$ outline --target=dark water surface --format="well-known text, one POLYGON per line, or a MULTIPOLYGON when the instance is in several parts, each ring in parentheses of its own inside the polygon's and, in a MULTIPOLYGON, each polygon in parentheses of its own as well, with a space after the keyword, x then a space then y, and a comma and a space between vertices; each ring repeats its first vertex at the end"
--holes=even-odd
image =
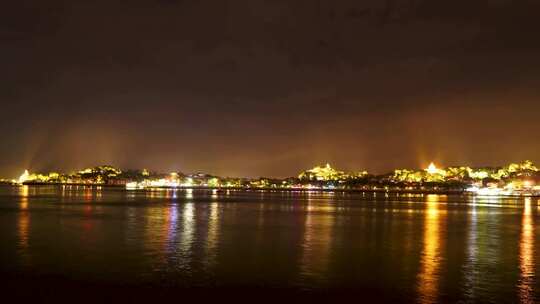
POLYGON ((70 293, 119 297, 130 296, 134 299, 186 292, 203 296, 275 295, 286 292, 298 296, 356 296, 360 299, 429 303, 442 302, 532 302, 540 300, 540 287, 537 283, 539 257, 538 216, 540 212, 538 199, 494 199, 459 196, 343 193, 254 192, 195 190, 128 191, 112 188, 26 186, 22 187, 0 187, 0 269, 3 279, 2 290, 23 296, 34 295, 49 297, 70 293))

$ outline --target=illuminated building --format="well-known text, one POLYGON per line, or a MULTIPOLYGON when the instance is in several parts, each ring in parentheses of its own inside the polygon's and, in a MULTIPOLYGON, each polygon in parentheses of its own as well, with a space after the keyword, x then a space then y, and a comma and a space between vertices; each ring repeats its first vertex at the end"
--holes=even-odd
POLYGON ((30 175, 28 170, 25 170, 23 174, 19 177, 18 182, 18 183, 22 184, 27 181, 29 180, 30 175))
POLYGON ((432 162, 427 168, 418 170, 404 169, 397 169, 388 174, 380 175, 370 175, 366 171, 348 172, 335 169, 328 164, 320 166, 301 172, 298 176, 281 179, 277 178, 238 178, 222 177, 203 173, 185 174, 178 172, 164 174, 142 170, 129 170, 123 171, 112 166, 105 165, 84 169, 67 174, 55 172, 43 173, 32 173, 27 170, 20 176, 13 180, 0 180, 4 184, 61 184, 122 186, 128 189, 163 188, 191 188, 195 187, 212 188, 276 189, 287 189, 332 190, 336 189, 370 191, 410 191, 433 192, 447 191, 455 193, 465 192, 478 195, 498 196, 502 195, 525 196, 533 196, 540 195, 540 173, 537 167, 530 161, 515 163, 500 167, 488 167, 474 168, 462 166, 439 168, 432 162))
POLYGON ((367 172, 363 171, 356 174, 346 173, 342 171, 337 170, 331 167, 330 164, 326 164, 326 166, 318 166, 311 169, 305 171, 299 174, 298 178, 302 180, 323 181, 334 181, 347 179, 351 177, 358 176, 362 176, 367 174, 367 172))
POLYGON ((439 170, 435 165, 433 162, 431 163, 430 164, 426 170, 429 174, 436 174, 440 171, 439 170))

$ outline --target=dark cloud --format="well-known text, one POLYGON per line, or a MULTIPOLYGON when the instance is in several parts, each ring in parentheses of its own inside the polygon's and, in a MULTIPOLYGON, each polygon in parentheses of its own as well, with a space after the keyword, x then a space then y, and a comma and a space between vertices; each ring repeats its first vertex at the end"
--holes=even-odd
POLYGON ((540 6, 536 1, 357 1, 257 1, 166 1, 11 1, 0 14, 0 97, 2 101, 0 174, 12 175, 27 166, 37 170, 109 163, 121 166, 148 167, 162 170, 209 171, 226 175, 292 175, 305 166, 328 161, 349 169, 365 169, 380 172, 396 167, 416 167, 433 158, 447 164, 464 163, 475 165, 493 164, 525 158, 540 161, 536 152, 540 146, 530 136, 540 129, 533 116, 539 109, 540 41, 534 37, 538 29, 537 13, 540 6))

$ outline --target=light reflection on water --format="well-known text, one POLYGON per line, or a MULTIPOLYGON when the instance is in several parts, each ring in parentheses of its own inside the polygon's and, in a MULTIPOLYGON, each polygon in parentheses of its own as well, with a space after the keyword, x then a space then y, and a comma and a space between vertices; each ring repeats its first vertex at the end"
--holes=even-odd
POLYGON ((332 241, 332 231, 335 218, 334 209, 336 205, 328 206, 320 206, 320 203, 314 202, 309 195, 307 200, 303 234, 301 260, 300 264, 301 270, 301 276, 307 280, 305 287, 309 287, 309 284, 321 284, 321 281, 324 281, 328 266, 329 266, 332 241))
POLYGON ((175 245, 177 236, 178 212, 178 207, 174 204, 172 204, 166 209, 168 214, 166 219, 167 231, 167 235, 165 243, 167 244, 167 256, 173 254, 175 250, 175 245))
POLYGON ((396 293, 406 300, 424 303, 432 303, 444 301, 503 302, 534 302, 539 299, 536 284, 538 246, 535 223, 539 210, 538 199, 503 199, 432 195, 359 194, 307 192, 260 192, 185 190, 126 191, 119 189, 68 186, 56 187, 0 187, 0 243, 0 265, 15 265, 21 272, 28 268, 44 273, 60 271, 100 279, 109 277, 128 282, 138 280, 188 286, 195 284, 212 286, 216 284, 265 285, 295 287, 309 290, 347 286, 366 292, 365 287, 396 293))
POLYGON ((213 202, 210 206, 210 214, 209 214, 206 246, 205 255, 206 259, 204 264, 205 264, 207 269, 210 269, 215 266, 215 264, 217 261, 217 251, 219 239, 219 203, 213 202))
POLYGON ((29 244, 30 215, 28 211, 28 206, 29 186, 22 186, 20 189, 20 202, 19 206, 20 210, 17 225, 18 232, 19 238, 18 245, 20 254, 22 259, 24 259, 23 264, 29 264, 29 252, 28 248, 29 244))
POLYGON ((421 257, 421 270, 418 279, 420 298, 420 302, 425 303, 437 303, 440 273, 440 266, 442 258, 441 229, 441 223, 444 223, 445 210, 440 207, 443 202, 439 196, 435 195, 428 195, 426 203, 424 236, 423 247, 423 251, 421 257))
POLYGON ((532 203, 531 198, 525 198, 523 215, 522 216, 522 222, 520 242, 520 252, 519 256, 520 264, 520 281, 518 285, 520 296, 522 303, 530 303, 534 302, 534 294, 533 292, 535 275, 534 246, 534 227, 532 209, 532 203))
POLYGON ((182 220, 182 229, 180 245, 180 252, 186 264, 185 266, 187 269, 188 265, 187 264, 192 255, 191 256, 191 251, 194 241, 195 232, 196 226, 196 222, 194 208, 194 203, 189 202, 183 205, 182 220))
POLYGON ((477 210, 478 206, 475 198, 474 197, 471 204, 470 217, 470 225, 468 230, 467 245, 467 250, 466 259, 464 267, 464 275, 465 273, 463 293, 464 291, 469 297, 474 298, 477 285, 479 281, 478 273, 479 271, 477 267, 478 261, 478 237, 477 228, 478 218, 478 212, 477 210))

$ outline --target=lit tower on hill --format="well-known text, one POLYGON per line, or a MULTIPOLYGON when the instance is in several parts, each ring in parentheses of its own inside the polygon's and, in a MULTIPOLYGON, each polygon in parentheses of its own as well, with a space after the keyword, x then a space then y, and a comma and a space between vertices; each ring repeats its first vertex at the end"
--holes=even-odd
POLYGON ((30 179, 29 178, 30 175, 28 170, 25 170, 23 174, 19 177, 18 182, 20 184, 22 184, 30 179))
POLYGON ((433 162, 431 163, 430 164, 427 169, 425 169, 428 173, 433 175, 439 173, 439 169, 437 168, 433 162))

